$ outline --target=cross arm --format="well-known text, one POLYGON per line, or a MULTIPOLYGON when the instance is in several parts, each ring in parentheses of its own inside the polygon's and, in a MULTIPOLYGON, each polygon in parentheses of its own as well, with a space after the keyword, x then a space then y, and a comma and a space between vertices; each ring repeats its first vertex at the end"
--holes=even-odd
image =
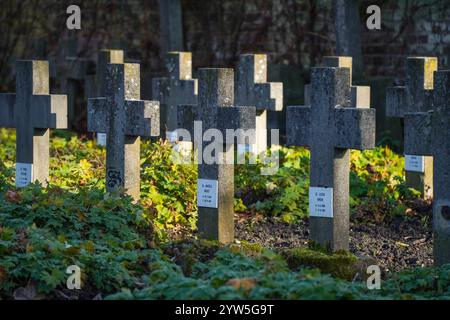
POLYGON ((7 93, 3 94, 0 94, 0 127, 9 128, 14 128, 15 126, 14 115, 14 108, 16 95, 11 93, 7 93))
POLYGON ((101 132, 105 133, 107 130, 107 115, 106 98, 89 98, 88 101, 87 124, 87 130, 90 132, 101 132))
POLYGON ((237 106, 233 107, 220 107, 219 109, 217 121, 217 129, 221 130, 225 138, 228 129, 239 130, 245 131, 241 134, 243 135, 238 135, 237 143, 245 143, 245 136, 249 137, 248 136, 248 131, 251 130, 250 141, 255 141, 256 137, 254 136, 256 127, 256 108, 253 106, 237 106))
POLYGON ((350 99, 350 107, 355 108, 370 108, 370 94, 371 96, 370 86, 351 86, 350 99))
POLYGON ((258 110, 262 110, 266 109, 272 111, 281 111, 283 107, 283 83, 279 82, 270 82, 266 83, 261 83, 255 84, 255 105, 258 110))
POLYGON ((335 138, 337 139, 336 143, 336 147, 346 149, 354 149, 363 150, 375 148, 375 109, 369 108, 335 108, 335 124, 336 128, 335 138))
POLYGON ((308 106, 288 106, 286 112, 286 118, 287 144, 290 145, 306 146, 310 146, 311 136, 310 132, 311 126, 311 108, 308 106))
POLYGON ((399 118, 403 118, 406 110, 406 88, 401 86, 397 86, 395 87, 391 87, 387 88, 386 95, 386 116, 391 117, 399 118))
POLYGON ((405 115, 404 132, 405 136, 404 141, 404 150, 405 154, 418 155, 431 155, 432 138, 431 129, 431 125, 433 113, 432 111, 428 112, 424 112, 410 113, 405 115))
POLYGON ((169 80, 170 79, 163 77, 159 77, 161 78, 153 78, 152 81, 152 99, 155 100, 160 101, 161 104, 166 104, 166 99, 168 98, 169 80))
POLYGON ((245 129, 243 130, 255 129, 256 108, 251 106, 236 106, 234 107, 220 107, 218 114, 218 129, 222 130, 229 129, 245 129))
POLYGON ((126 134, 132 136, 140 136, 144 137, 159 136, 160 132, 160 110, 158 101, 134 100, 128 100, 125 102, 126 114, 126 134))
POLYGON ((176 92, 169 93, 170 99, 170 105, 189 104, 197 104, 198 92, 198 83, 197 79, 193 79, 183 80, 175 79, 170 81, 170 86, 169 90, 176 90, 176 92))
POLYGON ((177 127, 179 129, 183 129, 188 130, 192 138, 194 135, 194 121, 199 118, 198 117, 196 106, 197 105, 177 105, 176 107, 177 127))
POLYGON ((60 95, 52 94, 50 95, 37 95, 33 96, 33 106, 32 110, 33 114, 33 123, 35 128, 63 129, 67 129, 68 122, 67 109, 67 95, 60 95))

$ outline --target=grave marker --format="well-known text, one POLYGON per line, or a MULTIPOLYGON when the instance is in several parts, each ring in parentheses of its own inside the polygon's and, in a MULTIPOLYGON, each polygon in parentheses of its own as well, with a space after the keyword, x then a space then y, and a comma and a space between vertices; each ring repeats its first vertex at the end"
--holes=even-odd
POLYGON ((288 106, 287 111, 287 137, 289 145, 309 146, 311 151, 310 178, 310 239, 330 250, 348 250, 349 238, 349 149, 369 149, 375 147, 375 110, 367 107, 371 103, 359 97, 359 92, 366 92, 368 88, 351 87, 350 68, 332 67, 312 68, 311 79, 311 106, 288 106))
MULTIPOLYGON (((424 112, 432 109, 433 72, 437 70, 438 60, 434 57, 409 57, 406 61, 406 80, 405 86, 400 86, 388 88, 386 99, 386 112, 388 117, 400 118, 404 118, 405 114, 413 112, 424 112)), ((405 152, 405 171, 406 181, 408 185, 420 191, 423 197, 433 197, 433 162, 432 157, 409 154, 405 152)))
POLYGON ((439 266, 450 262, 450 89, 450 70, 435 71, 434 77, 433 110, 409 113, 404 114, 405 120, 405 154, 424 155, 432 156, 434 161, 433 170, 434 179, 433 184, 434 195, 433 204, 433 227, 434 259, 435 265, 439 266))
MULTIPOLYGON (((233 107, 234 93, 234 75, 232 69, 221 69, 205 68, 199 70, 199 107, 197 111, 198 118, 201 122, 201 130, 195 132, 196 136, 194 140, 198 154, 199 163, 198 168, 198 229, 201 236, 206 238, 218 240, 223 243, 231 243, 234 239, 234 148, 235 140, 225 139, 227 129, 240 129, 244 130, 255 129, 256 107, 241 106, 233 107), (216 161, 209 163, 204 159, 203 154, 211 150, 211 146, 223 147, 222 152, 215 150, 214 154, 216 161), (224 138, 223 142, 215 140, 211 142, 207 137, 211 129, 219 129, 224 138)), ((241 144, 243 136, 238 136, 237 142, 241 144)))
POLYGON ((68 129, 73 131, 76 130, 80 130, 84 132, 79 126, 81 120, 80 117, 83 113, 81 109, 85 107, 85 102, 89 96, 89 88, 93 85, 89 78, 95 73, 95 62, 87 58, 77 58, 76 43, 66 49, 60 59, 56 59, 58 62, 50 71, 53 78, 58 78, 60 85, 60 92, 64 92, 67 94, 68 114, 68 129))
POLYGON ((49 94, 49 66, 47 61, 33 60, 22 60, 16 62, 16 94, 0 94, 0 127, 16 128, 16 187, 23 187, 34 181, 38 181, 46 186, 49 175, 49 129, 67 129, 67 97, 63 95, 57 95, 49 94))
MULTIPOLYGON (((164 130, 164 137, 173 144, 179 141, 176 130, 183 127, 179 127, 179 120, 177 112, 179 105, 190 106, 194 109, 197 105, 198 86, 197 79, 192 79, 192 54, 189 52, 168 52, 166 59, 166 67, 168 74, 168 78, 154 78, 152 81, 152 98, 161 102, 161 129, 164 130)), ((179 142, 184 150, 192 150, 192 144, 187 141, 179 142)))
MULTIPOLYGON (((105 97, 106 93, 105 85, 106 87, 107 65, 110 64, 124 64, 124 54, 123 50, 103 49, 99 51, 97 58, 97 68, 95 82, 96 93, 95 97, 105 97)), ((101 146, 106 146, 107 137, 105 132, 96 132, 97 140, 97 144, 101 146)), ((94 97, 93 95, 89 97, 94 97)))
POLYGON ((370 108, 370 86, 352 86, 352 76, 353 70, 352 61, 352 57, 342 56, 325 56, 322 61, 322 66, 326 67, 330 67, 349 68, 350 72, 350 83, 351 87, 350 96, 350 103, 352 107, 361 108, 370 108))
POLYGON ((267 82, 267 56, 264 54, 241 54, 239 60, 238 69, 236 75, 235 100, 235 104, 239 106, 255 106, 257 111, 256 118, 256 141, 249 143, 238 145, 238 155, 249 151, 255 154, 260 154, 266 151, 267 147, 267 111, 281 111, 283 107, 283 84, 280 82, 267 82))
POLYGON ((120 193, 124 192, 138 200, 140 193, 140 137, 159 136, 159 105, 157 101, 148 101, 140 100, 140 75, 139 64, 108 64, 106 70, 105 97, 89 99, 88 104, 88 131, 107 132, 106 165, 106 188, 109 193, 120 193))

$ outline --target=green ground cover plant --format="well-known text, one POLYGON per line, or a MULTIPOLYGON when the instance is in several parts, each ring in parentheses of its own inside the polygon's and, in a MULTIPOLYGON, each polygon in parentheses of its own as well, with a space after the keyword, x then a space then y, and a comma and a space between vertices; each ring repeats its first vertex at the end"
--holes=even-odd
MULTIPOLYGON (((89 299, 100 294, 108 299, 242 299, 423 299, 450 298, 450 267, 410 269, 393 275, 384 282, 381 290, 369 291, 362 281, 353 282, 333 276, 329 261, 355 262, 351 255, 329 257, 309 251, 295 252, 298 259, 293 260, 291 254, 269 251, 256 244, 241 243, 228 246, 196 239, 191 233, 195 228, 197 211, 195 201, 197 173, 195 165, 179 166, 170 161, 171 146, 161 141, 145 141, 142 146, 142 200, 136 203, 129 197, 114 197, 104 193, 104 172, 105 150, 89 140, 58 132, 52 138, 50 183, 45 188, 36 183, 20 190, 14 187, 14 164, 15 144, 13 131, 1 129, 0 136, 2 161, 0 165, 0 298, 7 299, 26 297, 32 299, 72 297, 73 293, 65 290, 67 266, 77 264, 83 271, 83 289, 77 295, 89 299), (187 240, 175 241, 173 232, 179 232, 187 240)), ((272 177, 255 174, 260 166, 241 165, 236 170, 236 207, 238 211, 259 212, 293 223, 307 216, 307 197, 309 152, 303 148, 281 148, 280 170, 272 177)), ((382 214, 401 214, 401 210, 393 211, 396 204, 418 196, 416 192, 405 187, 403 179, 403 159, 387 148, 379 147, 373 151, 355 152, 351 154, 352 211, 364 206, 373 210, 384 210, 382 214)))

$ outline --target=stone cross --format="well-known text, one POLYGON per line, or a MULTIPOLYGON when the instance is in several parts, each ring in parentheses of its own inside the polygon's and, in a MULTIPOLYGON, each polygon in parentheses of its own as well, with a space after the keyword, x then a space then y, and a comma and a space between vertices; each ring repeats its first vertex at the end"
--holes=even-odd
MULTIPOLYGON (((387 89, 386 102, 386 112, 388 117, 404 118, 405 114, 413 112, 422 112, 432 109, 433 73, 437 70, 438 62, 436 57, 409 57, 406 61, 406 77, 405 86, 392 87, 387 89)), ((406 181, 408 185, 420 191, 423 197, 433 197, 433 162, 432 157, 406 154, 405 152, 405 171, 406 181)))
POLYGON ((49 95, 49 66, 47 61, 31 60, 16 61, 16 94, 0 94, 0 127, 16 128, 16 187, 23 187, 38 180, 41 184, 46 185, 49 177, 49 129, 67 129, 67 97, 63 95, 49 95))
POLYGON ((256 120, 256 140, 249 148, 249 144, 238 145, 238 155, 245 151, 249 151, 255 154, 260 154, 266 151, 267 147, 267 111, 281 111, 283 107, 283 84, 279 82, 267 82, 267 56, 264 54, 241 54, 239 60, 238 69, 236 75, 235 100, 235 104, 239 106, 255 106, 257 111, 256 120))
POLYGON ((198 189, 197 193, 198 215, 198 229, 201 236, 206 238, 218 240, 223 243, 231 243, 234 239, 234 146, 236 140, 240 144, 247 138, 243 135, 236 135, 237 140, 226 137, 231 128, 233 132, 238 129, 254 131, 255 127, 256 111, 255 107, 241 106, 237 107, 233 106, 234 92, 234 73, 232 69, 224 69, 204 68, 199 70, 199 106, 197 110, 201 126, 200 130, 195 129, 195 142, 198 153, 198 189), (217 129, 223 137, 222 141, 217 137, 211 138, 212 129, 217 129), (221 150, 214 149, 215 161, 208 160, 211 150, 211 146, 219 147, 221 150))
MULTIPOLYGON (((180 128, 178 123, 177 112, 178 106, 181 105, 196 107, 198 98, 197 96, 198 86, 197 79, 192 79, 192 54, 189 52, 168 52, 166 59, 166 67, 168 74, 168 78, 154 78, 152 81, 152 96, 154 100, 160 101, 161 105, 161 129, 165 130, 164 137, 172 143, 179 141, 176 130, 180 128)), ((185 144, 184 148, 191 149, 192 144, 185 144)))
MULTIPOLYGON (((106 89, 105 88, 106 84, 107 66, 109 64, 124 64, 124 54, 123 50, 101 49, 97 56, 97 66, 95 81, 95 96, 89 96, 92 97, 105 97, 106 93, 106 89)), ((96 132, 97 140, 97 144, 101 146, 106 146, 106 140, 107 140, 105 132, 96 132)))
POLYGON ((434 193, 433 206, 433 223, 434 263, 439 266, 450 262, 450 70, 435 71, 434 78, 433 110, 410 113, 405 113, 405 153, 410 154, 432 156, 434 161, 433 170, 434 177, 433 186, 434 193))
MULTIPOLYGON (((99 97, 104 97, 104 87, 106 72, 106 65, 109 63, 124 63, 124 54, 122 50, 117 50, 103 49, 98 52, 97 57, 97 61, 87 58, 81 58, 76 56, 76 44, 69 43, 64 51, 62 57, 54 59, 56 62, 50 70, 51 77, 59 79, 61 92, 67 92, 68 106, 68 122, 69 129, 77 127, 79 129, 79 122, 77 118, 81 113, 77 108, 78 104, 85 106, 85 103, 76 103, 78 98, 86 102, 88 98, 99 97)), ((106 133, 97 133, 97 144, 102 146, 106 145, 106 133)))
POLYGON ((349 240, 349 149, 369 149, 375 147, 375 110, 367 107, 370 103, 356 99, 352 100, 351 96, 358 97, 358 87, 351 87, 350 69, 339 67, 320 67, 311 69, 311 106, 288 106, 287 111, 287 141, 289 145, 309 146, 311 151, 309 202, 310 224, 310 238, 314 242, 329 250, 348 250, 349 240), (356 101, 362 106, 355 105, 356 101))
MULTIPOLYGON (((352 107, 363 108, 370 108, 370 86, 355 86, 351 85, 350 99, 350 103, 352 107)), ((331 67, 348 68, 350 71, 350 82, 352 85, 352 73, 353 69, 352 64, 352 57, 342 56, 324 56, 322 60, 321 67, 331 67)), ((304 106, 311 106, 311 85, 307 83, 304 87, 304 106)))
POLYGON ((96 132, 107 132, 106 159, 106 188, 109 193, 120 193, 124 192, 138 200, 140 193, 140 137, 158 136, 159 132, 159 102, 140 100, 140 64, 126 64, 108 64, 106 70, 106 76, 105 97, 88 100, 88 130, 96 132))
POLYGON ((53 76, 59 78, 60 84, 60 90, 67 93, 68 109, 68 129, 73 130, 78 129, 79 117, 81 113, 79 108, 85 105, 84 101, 89 97, 87 90, 93 85, 89 81, 89 75, 94 74, 95 65, 92 60, 85 58, 81 58, 74 56, 65 56, 63 62, 59 66, 59 68, 53 68, 50 72, 53 76))
POLYGON ((103 49, 98 52, 97 58, 96 75, 97 73, 96 86, 97 89, 96 94, 97 97, 105 97, 106 95, 107 72, 107 68, 109 64, 124 64, 124 51, 122 50, 107 49, 103 49))

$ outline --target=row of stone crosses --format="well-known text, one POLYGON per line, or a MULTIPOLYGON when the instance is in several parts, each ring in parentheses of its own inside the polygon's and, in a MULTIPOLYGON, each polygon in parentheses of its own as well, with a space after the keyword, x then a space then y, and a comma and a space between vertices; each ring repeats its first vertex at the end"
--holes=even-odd
MULTIPOLYGON (((163 136, 173 142, 178 140, 177 128, 192 128, 193 121, 202 121, 202 134, 209 129, 267 129, 267 110, 279 111, 283 108, 282 83, 267 82, 267 59, 265 54, 242 54, 240 58, 235 78, 233 69, 219 68, 202 68, 198 70, 198 79, 192 79, 192 58, 189 52, 168 52, 166 63, 168 78, 153 78, 152 88, 153 101, 140 100, 140 65, 135 63, 125 63, 121 50, 101 50, 98 61, 96 98, 88 98, 88 130, 97 133, 99 143, 106 144, 106 192, 125 192, 137 200, 140 192, 140 137, 163 136)), ((311 240, 331 250, 349 249, 349 149, 365 150, 375 147, 375 109, 370 108, 370 86, 352 86, 352 57, 324 57, 321 67, 311 68, 311 84, 305 86, 305 106, 287 106, 286 116, 288 145, 308 146, 311 152, 309 203, 311 240)), ((433 221, 435 265, 450 263, 450 117, 449 70, 438 70, 436 57, 411 57, 406 60, 406 86, 389 88, 386 96, 388 116, 404 118, 407 179, 429 180, 429 176, 434 176, 433 186, 428 185, 427 193, 434 193, 433 221), (422 156, 433 157, 434 165, 430 174, 430 160, 422 156)), ((49 175, 49 129, 66 129, 68 124, 67 105, 72 96, 49 94, 49 65, 47 61, 28 60, 16 62, 16 94, 0 94, 0 127, 15 128, 17 137, 16 152, 16 185, 20 188, 36 180, 45 185, 49 175)), ((234 241, 233 201, 234 191, 234 165, 199 163, 198 168, 198 228, 200 236, 226 243, 234 241)), ((84 60, 72 60, 72 72, 65 75, 66 80, 83 78, 84 60)), ((254 152, 260 153, 267 148, 266 135, 257 135, 254 152)), ((225 147, 224 153, 233 153, 233 142, 225 147)), ((201 140, 199 146, 206 146, 201 140)))

